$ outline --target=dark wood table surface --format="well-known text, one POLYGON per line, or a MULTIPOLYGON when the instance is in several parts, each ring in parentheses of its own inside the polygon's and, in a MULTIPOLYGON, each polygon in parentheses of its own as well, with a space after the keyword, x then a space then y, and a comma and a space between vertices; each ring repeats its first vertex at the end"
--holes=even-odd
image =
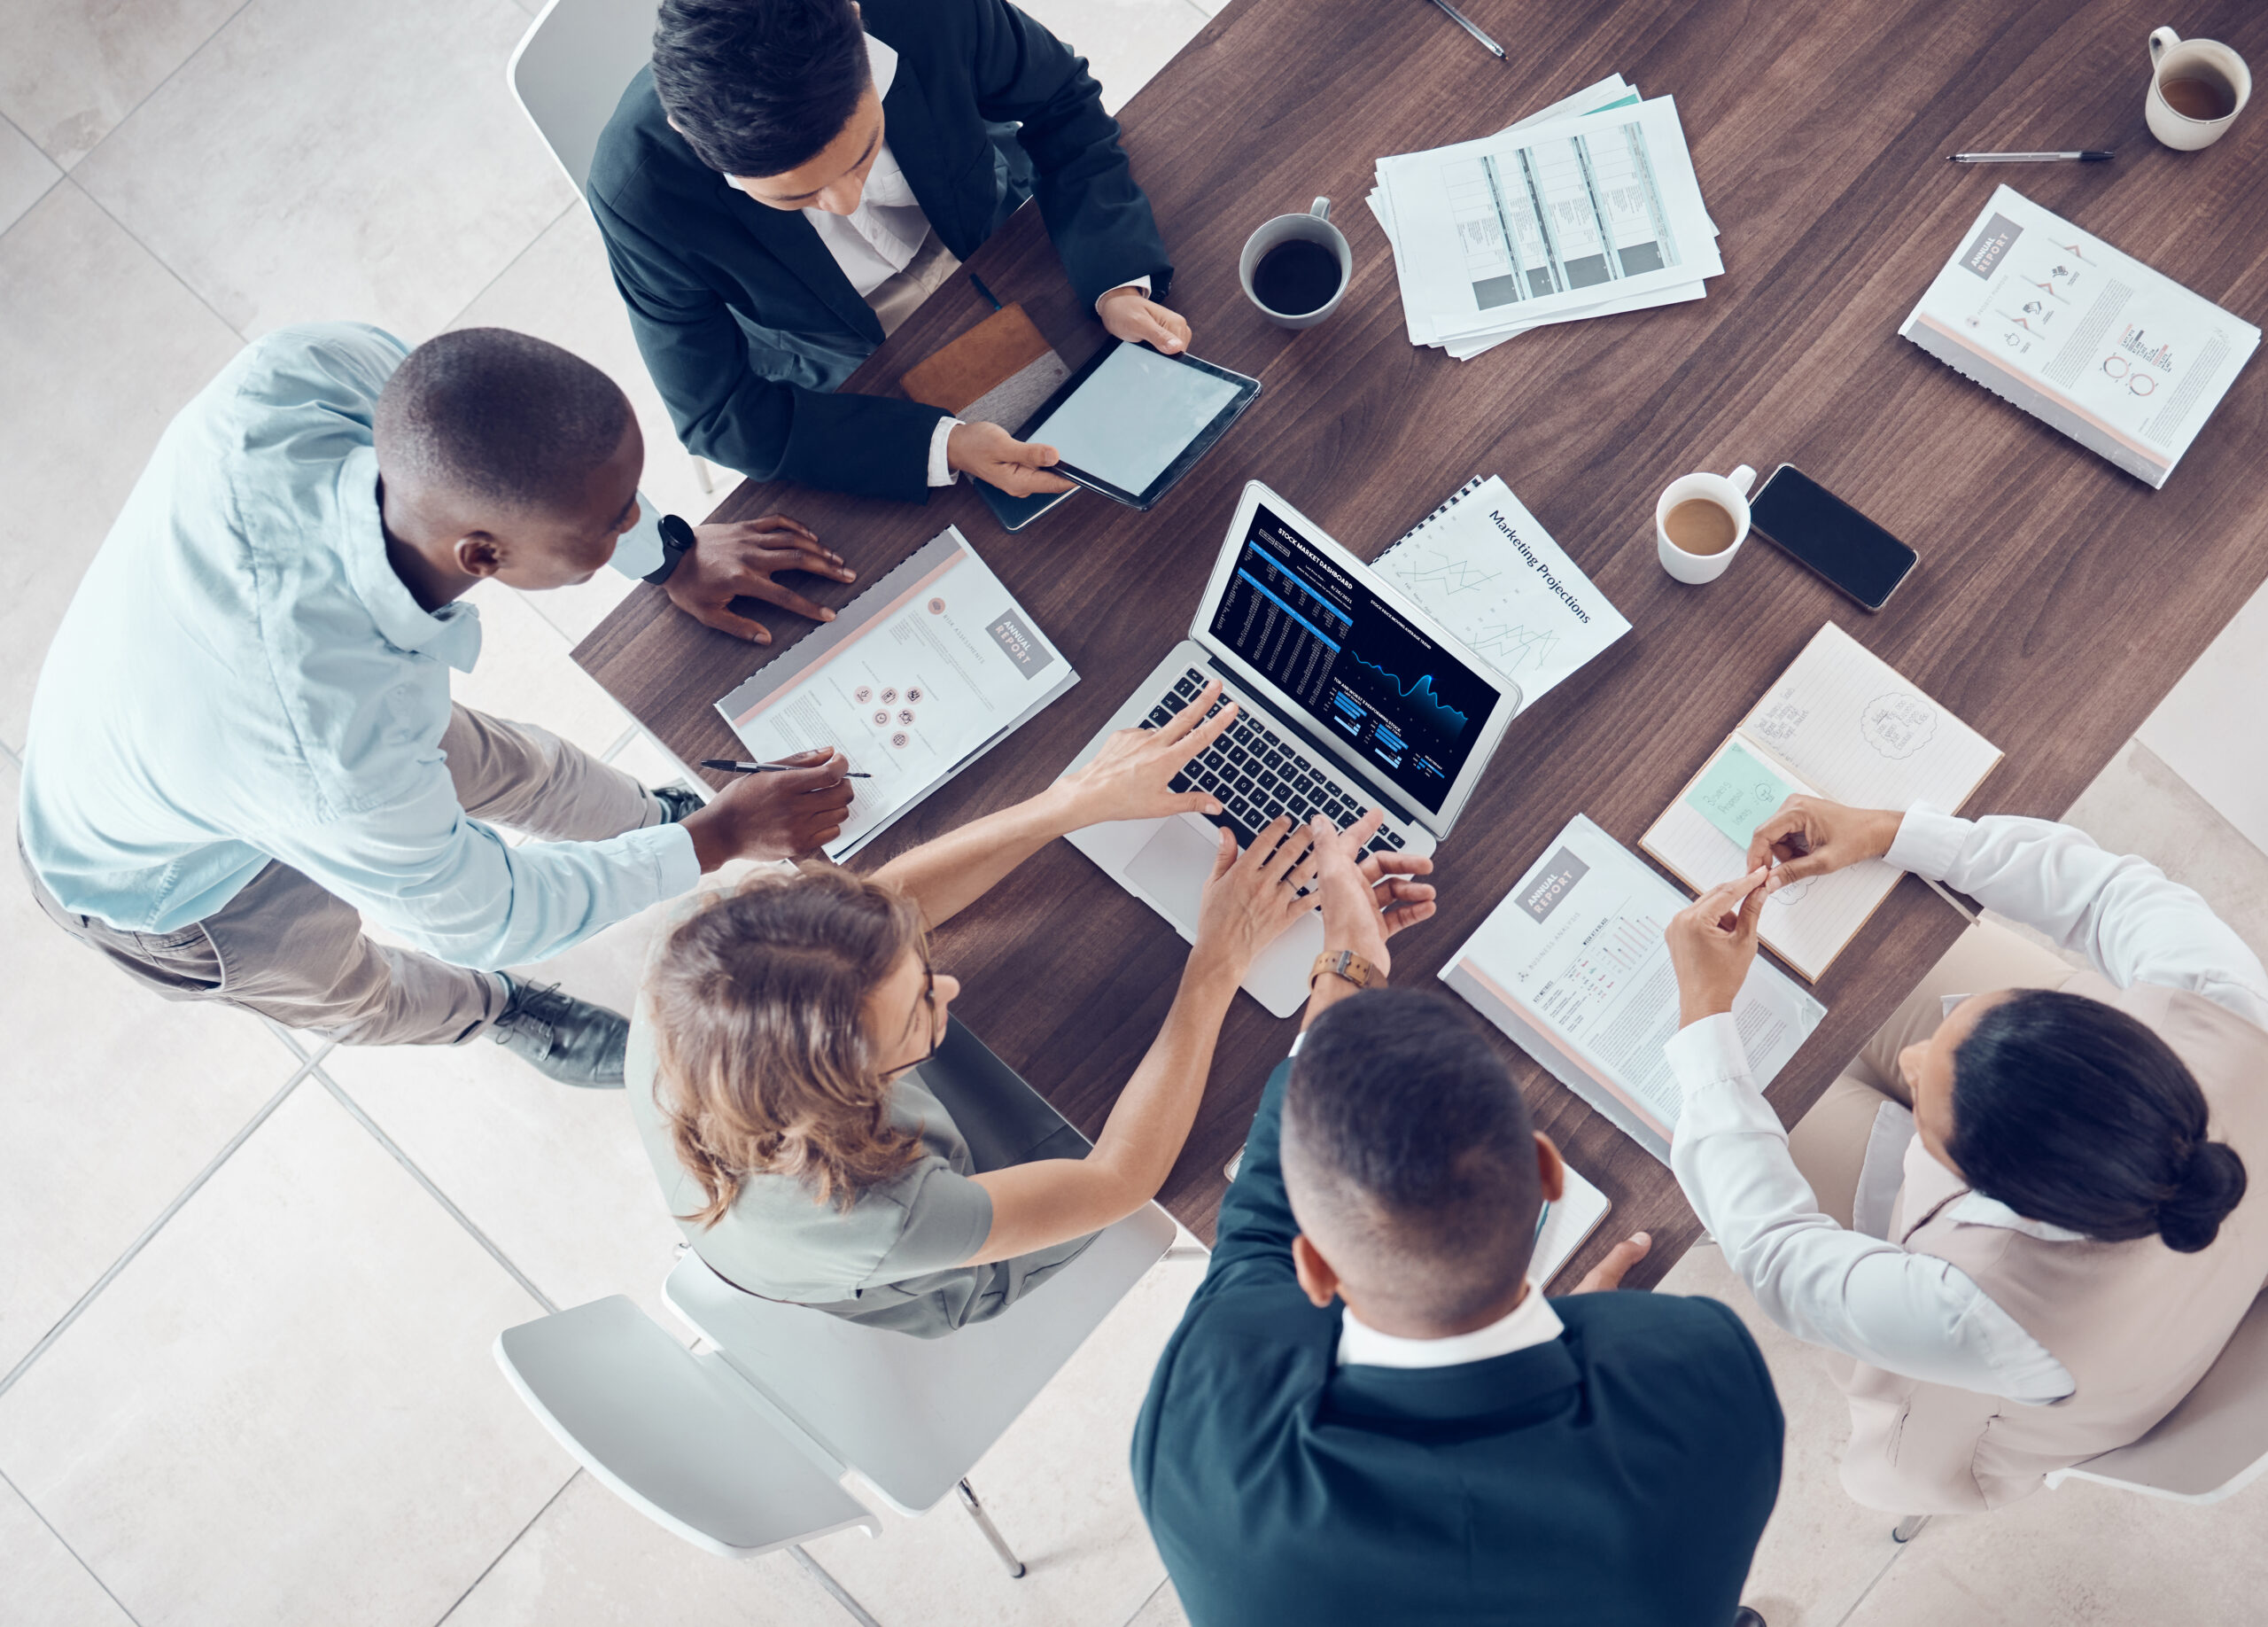
MULTIPOLYGON (((1177 265, 1169 301, 1192 319, 1197 354, 1264 380, 1256 405, 1184 484, 1146 515, 1082 494, 1018 535, 1005 534, 964 485, 914 508, 748 482, 717 516, 795 513, 871 577, 956 523, 1076 666, 1084 681, 858 859, 859 868, 1043 788, 1186 627, 1244 481, 1260 477, 1367 557, 1474 474, 1501 474, 1633 625, 1625 639, 1513 723, 1481 788, 1437 858, 1441 915, 1395 942, 1394 982, 1430 987, 1441 963, 1576 812, 1631 845, 1822 621, 1832 619, 2008 752, 1967 811, 2060 814, 2268 573, 2268 363, 2249 366, 2163 492, 2154 492, 1898 339, 1897 326, 2002 181, 2244 317, 2268 312, 2268 111, 2253 110, 2209 151, 2174 154, 2146 132, 2147 33, 2167 18, 2143 0, 1979 4, 1971 0, 1818 0, 1811 4, 1460 0, 1510 53, 1499 63, 1422 0, 1234 0, 1122 113, 1126 144, 1177 265), (1410 344, 1388 248, 1364 201, 1376 157, 1476 137, 1613 71, 1677 103, 1728 269, 1700 302, 1543 329, 1464 363, 1410 344), (1713 587, 1681 587, 1655 561, 1652 502, 1679 473, 1793 461, 1918 549, 1922 564, 1884 611, 1870 616, 1759 541, 1713 587), (1342 309, 1318 329, 1291 334, 1264 323, 1239 292, 1237 252, 1256 224, 1322 194, 1352 244, 1357 269, 1342 309), (2109 165, 1953 167, 1953 150, 2115 147, 2109 165)), ((938 959, 965 981, 958 1012, 1071 1118, 1092 1133, 1164 1016, 1186 950, 1171 928, 1059 842, 938 933, 938 959)), ((642 585, 574 655, 684 759, 734 752, 713 703, 770 654, 700 627, 642 585)), ((1907 880, 1817 987, 1830 1014, 1769 1093, 1792 1123, 1961 929, 1947 906, 1907 880)), ((1633 1283, 1652 1281, 1699 1233, 1668 1172, 1507 1044, 1540 1124, 1615 1203, 1610 1225, 1575 1263, 1641 1226, 1657 1243, 1633 1283)), ((1201 1113, 1162 1201, 1208 1238, 1229 1158, 1294 1029, 1240 995, 1226 1024, 1201 1113)), ((1003 300, 1020 300, 1074 366, 1100 342, 1029 206, 970 262, 1003 300)), ((848 385, 875 394, 990 309, 955 277, 848 385)), ((2194 0, 2173 20, 2268 67, 2268 11, 2251 0, 2194 0)), ((765 612, 784 646, 806 625, 765 612)), ((839 604, 849 591, 798 580, 812 596, 839 604)))

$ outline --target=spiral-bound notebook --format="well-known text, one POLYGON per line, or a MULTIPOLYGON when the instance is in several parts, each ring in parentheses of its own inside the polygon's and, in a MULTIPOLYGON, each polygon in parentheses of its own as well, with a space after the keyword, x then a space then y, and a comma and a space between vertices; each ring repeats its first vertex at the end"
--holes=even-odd
POLYGON ((1499 477, 1475 477, 1383 552, 1374 562, 1475 653, 1518 684, 1527 705, 1555 687, 1627 632, 1629 625, 1499 477))
POLYGON ((959 532, 951 526, 717 703, 718 709, 754 757, 765 761, 822 745, 842 749, 862 779, 842 832, 824 851, 838 862, 849 857, 1076 682, 1079 676, 959 532))

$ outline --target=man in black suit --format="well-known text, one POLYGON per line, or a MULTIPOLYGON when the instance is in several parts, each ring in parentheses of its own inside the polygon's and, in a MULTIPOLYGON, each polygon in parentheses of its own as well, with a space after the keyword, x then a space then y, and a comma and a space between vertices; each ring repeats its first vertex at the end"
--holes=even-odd
POLYGON ((1159 1365, 1133 1439, 1137 1494, 1189 1618, 1200 1627, 1506 1623, 1619 1627, 1724 1627, 1757 1619, 1737 1598, 1779 1483, 1783 1421, 1761 1355, 1729 1309, 1707 1299, 1606 1291, 1645 1250, 1643 1234, 1623 1244, 1572 1296, 1547 1300, 1527 1273, 1542 1201, 1559 1195, 1565 1170, 1550 1140, 1535 1132, 1513 1078, 1470 1014, 1445 995, 1373 988, 1387 969, 1386 937, 1430 907, 1431 887, 1390 874, 1359 874, 1341 838, 1321 874, 1326 938, 1302 1035, 1268 1083, 1235 1180, 1222 1205, 1211 1265, 1159 1365))
POLYGON ((1004 0, 663 0, 652 66, 633 80, 595 152, 586 191, 644 357, 688 449, 751 475, 913 502, 967 472, 1017 494, 1067 489, 1051 449, 1021 443, 995 424, 966 424, 909 400, 833 393, 854 369, 1029 197, 1035 196, 1074 287, 1114 335, 1172 352, 1187 346, 1188 324, 1161 304, 1173 269, 1084 60, 1004 0))

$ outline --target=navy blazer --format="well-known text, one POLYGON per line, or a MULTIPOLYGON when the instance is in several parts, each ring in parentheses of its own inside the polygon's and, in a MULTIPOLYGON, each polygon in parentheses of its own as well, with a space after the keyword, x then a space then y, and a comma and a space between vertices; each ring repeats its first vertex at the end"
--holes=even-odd
POLYGON ((1236 1180, 1223 1203, 1212 1265, 1162 1357, 1136 1428, 1131 1462, 1138 1497, 1190 1621, 1198 1627, 1511 1623, 1594 1627, 1728 1627, 1779 1483, 1783 1421, 1761 1355, 1733 1312, 1714 1300, 1627 1291, 1552 1299, 1565 1330, 1559 1341, 1468 1364, 1425 1370, 1334 1365, 1342 1310, 1313 1307, 1296 1282, 1289 1249, 1297 1232, 1278 1166, 1278 1121, 1288 1062, 1270 1077, 1236 1180))
MULTIPOLYGON (((586 191, 641 349, 687 449, 759 479, 785 479, 864 495, 926 502, 928 448, 940 411, 905 399, 832 393, 883 339, 881 325, 803 215, 753 201, 705 166, 667 123, 648 66, 632 82, 598 144, 586 191)), ((1161 297, 1172 266, 1085 61, 1006 0, 863 0, 865 28, 900 54, 884 104, 885 136, 928 221, 947 249, 966 260, 1032 194, 1081 301, 1090 307, 1107 290, 1147 275, 1161 297)))

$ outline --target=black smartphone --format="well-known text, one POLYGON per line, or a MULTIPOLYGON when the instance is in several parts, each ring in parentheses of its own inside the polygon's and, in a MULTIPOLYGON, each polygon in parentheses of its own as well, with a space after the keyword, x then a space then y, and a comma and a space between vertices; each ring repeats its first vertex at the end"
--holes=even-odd
POLYGON ((1781 463, 1750 502, 1751 527, 1871 611, 1880 610, 1918 563, 1915 550, 1791 464, 1781 463))

